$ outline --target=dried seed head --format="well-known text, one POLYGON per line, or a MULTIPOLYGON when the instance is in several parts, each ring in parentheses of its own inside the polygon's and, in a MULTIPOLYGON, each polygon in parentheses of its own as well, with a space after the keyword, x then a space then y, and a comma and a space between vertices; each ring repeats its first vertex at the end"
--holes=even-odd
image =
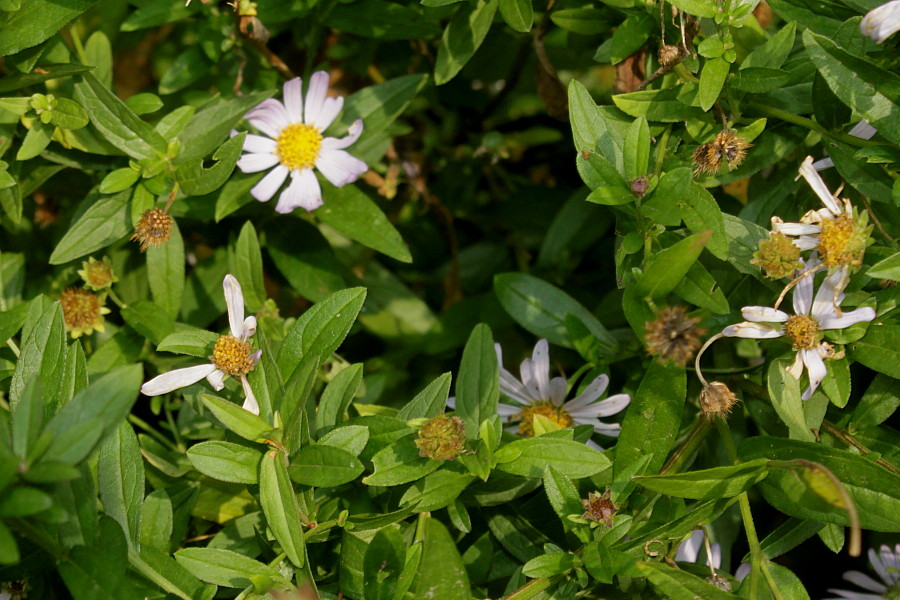
POLYGON ((682 306, 666 306, 658 314, 657 320, 646 322, 644 338, 649 354, 671 362, 679 366, 685 366, 690 360, 701 345, 701 337, 706 334, 706 329, 697 326, 701 319, 687 316, 687 309, 682 306))
POLYGON ((31 586, 27 580, 28 579, 22 579, 18 580, 15 580, 4 583, 2 587, 2 594, 0 594, 0 598, 7 598, 10 600, 23 600, 28 597, 28 593, 31 589, 31 586))
POLYGON ((415 442, 421 456, 439 460, 452 460, 463 453, 466 438, 464 422, 458 416, 448 417, 443 413, 425 422, 415 442))
POLYGON ((66 329, 74 339, 84 335, 88 335, 96 331, 104 331, 104 315, 110 312, 103 304, 105 300, 105 296, 100 296, 82 288, 70 288, 63 291, 60 300, 66 329))
POLYGON ((758 249, 754 254, 751 263, 762 268, 768 278, 779 279, 793 276, 794 271, 803 269, 803 265, 800 261, 800 249, 794 245, 792 239, 782 233, 773 231, 770 235, 768 240, 760 240, 758 249))
POLYGON ((714 381, 705 386, 701 392, 699 402, 701 410, 707 419, 712 420, 718 417, 726 418, 732 408, 739 400, 733 392, 722 382, 714 381))
POLYGON ((726 592, 732 592, 732 584, 727 578, 717 573, 706 578, 706 581, 716 587, 726 592))
POLYGON ((610 492, 608 489, 603 495, 598 492, 590 492, 587 499, 580 499, 585 511, 581 518, 587 519, 596 523, 603 523, 608 527, 612 527, 613 521, 613 516, 618 511, 610 499, 610 492))
POLYGON ((695 176, 703 173, 712 174, 717 173, 721 167, 723 162, 727 164, 729 170, 733 170, 740 166, 746 156, 747 150, 751 145, 743 138, 737 135, 735 131, 726 129, 718 133, 712 141, 697 147, 692 156, 695 176))
POLYGON ((661 67, 668 69, 679 63, 682 59, 682 53, 680 47, 673 45, 665 45, 660 47, 658 54, 658 60, 661 67))
POLYGON ((82 270, 77 271, 85 283, 85 287, 95 291, 99 291, 108 288, 118 280, 113 271, 110 261, 108 257, 104 257, 102 261, 97 261, 91 256, 88 261, 83 262, 82 266, 82 270))
POLYGON ((153 208, 144 212, 140 220, 135 228, 135 231, 131 239, 140 243, 140 248, 141 252, 145 252, 149 247, 157 247, 166 243, 170 238, 173 221, 171 217, 163 210, 158 208, 153 208))

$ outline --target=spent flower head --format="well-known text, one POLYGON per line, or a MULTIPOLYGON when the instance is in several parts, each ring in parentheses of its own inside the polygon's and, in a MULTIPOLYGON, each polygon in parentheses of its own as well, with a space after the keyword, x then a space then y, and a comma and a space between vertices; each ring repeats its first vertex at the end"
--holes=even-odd
MULTIPOLYGON (((795 314, 791 315, 775 308, 756 306, 743 307, 742 314, 747 321, 728 326, 722 332, 724 336, 760 339, 788 338, 796 351, 795 361, 787 371, 798 380, 805 369, 809 375, 809 386, 801 398, 807 401, 827 374, 827 369, 823 360, 839 358, 835 353, 832 345, 823 340, 823 330, 843 329, 859 322, 870 321, 876 317, 874 309, 866 307, 838 314, 839 306, 845 295, 836 289, 841 276, 840 271, 826 276, 814 298, 814 285, 812 272, 800 277, 793 293, 793 306, 795 314)), ((814 259, 805 264, 811 272, 819 264, 814 259)))
POLYGON ((687 308, 682 306, 665 306, 658 314, 656 319, 646 323, 644 338, 649 354, 671 362, 678 366, 685 366, 702 344, 701 337, 706 334, 706 329, 697 326, 702 319, 695 317, 689 317, 687 308))
POLYGON ((77 271, 78 274, 85 283, 86 288, 96 291, 100 291, 111 287, 113 283, 117 282, 118 278, 113 271, 110 259, 104 256, 101 262, 92 257, 82 263, 82 269, 77 271))
POLYGON ((131 239, 140 243, 140 251, 144 252, 151 247, 157 247, 165 244, 170 238, 173 220, 164 209, 153 208, 145 211, 135 228, 135 231, 131 239))
POLYGON ((415 444, 419 450, 420 456, 445 461, 454 459, 464 452, 465 438, 465 425, 461 418, 455 416, 449 417, 444 414, 440 414, 428 420, 419 431, 415 444))
POLYGON ((230 326, 230 335, 221 335, 215 343, 210 363, 171 371, 160 375, 143 384, 141 392, 148 396, 162 395, 197 382, 205 378, 216 391, 223 389, 225 376, 233 376, 240 381, 246 397, 243 408, 254 414, 259 414, 259 407, 246 375, 254 368, 262 354, 262 350, 253 351, 248 341, 255 333, 257 326, 256 318, 252 316, 244 317, 244 303, 241 286, 235 277, 229 274, 224 277, 223 285, 230 326))
POLYGON ((89 335, 96 331, 104 332, 104 320, 103 315, 109 314, 110 310, 104 306, 105 295, 99 295, 82 288, 68 288, 62 292, 60 299, 66 330, 74 339, 84 335, 89 335))
POLYGON ((730 390, 726 384, 718 381, 714 381, 705 385, 701 392, 699 399, 700 408, 703 414, 707 419, 712 420, 718 417, 726 418, 733 407, 739 400, 735 394, 730 390))
POLYGON ((358 119, 350 126, 347 136, 342 138, 323 137, 323 133, 342 110, 344 99, 328 97, 329 74, 321 70, 311 76, 304 102, 301 78, 296 78, 284 83, 284 103, 274 99, 267 99, 246 115, 246 119, 265 135, 247 134, 243 148, 245 153, 236 164, 246 174, 272 169, 250 192, 257 200, 265 202, 271 199, 290 175, 291 183, 279 196, 276 212, 289 213, 299 206, 310 212, 323 204, 321 187, 312 168, 318 169, 334 186, 341 187, 354 181, 368 169, 367 165, 344 150, 359 138, 363 130, 362 120, 358 119))
POLYGON ((601 495, 599 492, 590 492, 587 499, 581 499, 580 501, 585 511, 581 518, 591 521, 592 527, 602 523, 608 527, 612 527, 613 522, 613 518, 617 511, 616 507, 611 500, 611 492, 608 490, 601 495))
POLYGON ((692 159, 694 166, 694 174, 699 175, 704 173, 712 175, 718 173, 724 161, 730 171, 738 168, 742 163, 751 144, 733 130, 727 129, 718 133, 712 141, 697 147, 693 152, 692 159))

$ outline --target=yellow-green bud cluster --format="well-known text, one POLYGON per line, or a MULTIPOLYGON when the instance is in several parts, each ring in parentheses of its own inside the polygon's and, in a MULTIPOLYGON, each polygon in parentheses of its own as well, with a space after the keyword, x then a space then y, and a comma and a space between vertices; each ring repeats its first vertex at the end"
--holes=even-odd
POLYGON ((441 414, 427 421, 421 429, 415 442, 421 456, 439 460, 452 460, 463 453, 466 438, 465 433, 465 426, 462 420, 455 416, 451 417, 441 414))
POLYGON ((762 268, 768 278, 779 279, 793 276, 794 271, 804 268, 800 260, 800 249, 792 243, 792 239, 780 232, 770 232, 769 240, 760 240, 759 248, 754 254, 751 263, 762 268))

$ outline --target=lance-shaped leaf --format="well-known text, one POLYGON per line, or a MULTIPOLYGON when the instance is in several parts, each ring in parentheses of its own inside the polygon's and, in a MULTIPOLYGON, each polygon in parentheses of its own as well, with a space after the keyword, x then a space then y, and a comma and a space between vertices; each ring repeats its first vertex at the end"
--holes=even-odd
POLYGON ((466 422, 467 436, 477 438, 480 425, 483 420, 496 414, 499 396, 499 373, 491 329, 485 324, 479 324, 473 331, 465 347, 456 386, 457 413, 466 422))
POLYGON ((640 486, 671 496, 695 499, 729 498, 745 491, 767 476, 766 459, 757 459, 752 461, 731 466, 720 467, 671 475, 638 477, 634 479, 640 486))
POLYGON ((300 509, 287 469, 287 458, 283 450, 273 449, 263 457, 260 467, 259 483, 260 487, 260 502, 270 528, 287 556, 295 566, 302 567, 305 559, 305 550, 303 534, 300 521, 300 509))
POLYGON ((204 168, 202 159, 197 158, 180 163, 175 174, 183 192, 189 196, 199 196, 213 192, 223 185, 229 178, 241 154, 246 132, 242 132, 221 145, 213 155, 213 160, 218 162, 209 168, 204 168))

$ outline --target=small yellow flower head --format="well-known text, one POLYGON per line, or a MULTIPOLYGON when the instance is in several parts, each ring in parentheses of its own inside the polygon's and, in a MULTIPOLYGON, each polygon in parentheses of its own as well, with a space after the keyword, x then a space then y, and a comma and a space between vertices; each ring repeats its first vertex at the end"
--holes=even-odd
POLYGON ((724 162, 731 171, 739 167, 746 156, 747 150, 751 145, 743 138, 737 135, 735 131, 726 129, 718 133, 712 141, 697 147, 692 156, 694 167, 694 174, 698 175, 704 173, 712 175, 718 172, 724 162))
POLYGON ((219 370, 228 375, 245 375, 251 371, 255 363, 251 357, 252 351, 250 344, 232 335, 222 335, 216 341, 211 359, 212 364, 219 370))
POLYGON ((706 329, 697 326, 701 319, 687 316, 687 309, 682 306, 666 306, 659 313, 657 319, 646 323, 644 337, 648 354, 659 357, 664 360, 670 361, 677 366, 685 366, 702 344, 701 337, 706 334, 706 329))
POLYGON ((145 252, 149 247, 157 247, 166 243, 170 237, 173 220, 164 210, 157 208, 153 208, 144 212, 135 229, 135 231, 131 239, 140 243, 140 248, 141 252, 145 252))
POLYGON ((613 518, 617 510, 610 498, 610 492, 608 489, 603 495, 598 492, 590 492, 587 499, 580 499, 585 511, 581 518, 587 519, 596 523, 602 523, 611 528, 613 523, 613 518))
POLYGON ((532 437, 535 435, 534 426, 534 416, 539 415, 546 418, 556 425, 561 429, 569 428, 575 421, 568 412, 561 406, 556 406, 550 401, 542 401, 533 403, 523 408, 522 412, 512 416, 511 420, 521 419, 517 430, 519 434, 528 437, 532 437))
POLYGON ((707 419, 712 420, 718 417, 727 417, 733 407, 739 400, 733 392, 722 382, 715 381, 703 387, 700 395, 699 402, 701 410, 707 419))
POLYGON ((772 231, 768 240, 760 240, 759 249, 754 254, 751 264, 761 267, 764 271, 767 277, 774 279, 781 279, 787 277, 792 277, 794 272, 803 268, 803 264, 799 260, 801 251, 790 238, 782 233, 772 231))
POLYGON ((785 334, 792 340, 794 349, 801 350, 803 349, 810 350, 817 347, 820 338, 819 331, 819 325, 815 319, 806 315, 792 315, 784 325, 785 334))
POLYGON ((419 451, 420 456, 438 460, 453 460, 464 452, 464 446, 466 438, 464 422, 458 416, 448 417, 443 413, 426 422, 420 430, 415 443, 419 451))
POLYGON ((832 219, 823 219, 820 223, 819 244, 818 249, 823 263, 830 269, 838 266, 857 267, 861 266, 865 250, 872 242, 870 235, 873 227, 868 224, 868 212, 858 213, 855 208, 850 212, 845 212, 832 219))
POLYGON ((104 257, 102 261, 97 261, 91 256, 88 261, 83 262, 83 268, 77 271, 85 283, 86 288, 96 291, 100 291, 111 287, 118 279, 114 273, 108 257, 104 257))
POLYGON ((660 66, 667 69, 673 67, 681 61, 683 57, 680 49, 674 45, 665 45, 660 47, 658 54, 658 59, 660 66))
POLYGON ((83 288, 70 288, 63 291, 60 300, 66 329, 74 339, 84 335, 89 335, 95 331, 104 331, 104 315, 110 312, 103 304, 105 300, 105 296, 95 294, 83 288))

